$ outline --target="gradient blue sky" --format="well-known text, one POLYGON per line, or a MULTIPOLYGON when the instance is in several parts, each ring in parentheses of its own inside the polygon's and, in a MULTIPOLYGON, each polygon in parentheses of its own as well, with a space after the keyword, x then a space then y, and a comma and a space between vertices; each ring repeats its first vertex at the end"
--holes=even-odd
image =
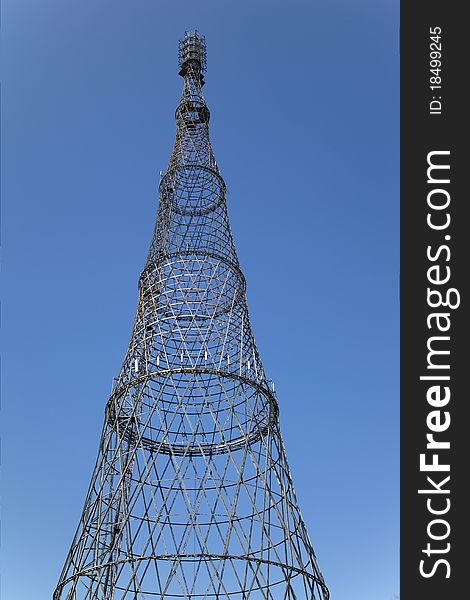
POLYGON ((198 29, 207 37, 208 69, 205 95, 212 114, 211 133, 217 159, 228 188, 229 213, 238 253, 248 284, 248 300, 254 331, 267 373, 275 380, 280 406, 281 427, 301 509, 333 600, 391 600, 398 591, 398 406, 398 92, 398 0, 256 1, 58 0, 3 0, 3 250, 5 265, 3 281, 3 599, 14 600, 50 599, 79 517, 97 451, 105 404, 126 348, 134 315, 138 277, 146 256, 156 210, 159 171, 166 168, 174 137, 174 112, 183 82, 177 74, 177 42, 186 29, 198 29))

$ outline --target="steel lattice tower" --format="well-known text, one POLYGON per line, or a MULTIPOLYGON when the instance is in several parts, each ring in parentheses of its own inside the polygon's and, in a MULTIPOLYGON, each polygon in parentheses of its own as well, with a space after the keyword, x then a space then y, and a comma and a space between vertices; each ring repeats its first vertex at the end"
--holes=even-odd
POLYGON ((160 183, 158 214, 150 250, 139 283, 137 312, 128 350, 107 405, 99 453, 80 522, 56 590, 54 600, 142 600, 178 598, 190 599, 273 600, 327 600, 329 596, 297 504, 280 432, 277 399, 265 375, 250 326, 245 293, 245 280, 238 263, 227 215, 225 185, 217 167, 209 137, 209 112, 202 93, 206 63, 205 39, 193 31, 180 42, 179 65, 185 86, 176 113, 176 138, 169 166, 160 183))

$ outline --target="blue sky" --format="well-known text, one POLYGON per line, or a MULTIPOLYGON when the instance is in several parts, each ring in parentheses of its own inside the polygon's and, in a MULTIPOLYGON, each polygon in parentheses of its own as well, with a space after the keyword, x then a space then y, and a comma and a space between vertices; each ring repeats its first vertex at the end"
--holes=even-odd
POLYGON ((3 5, 3 300, 2 304, 3 598, 10 600, 50 598, 78 521, 96 455, 106 400, 126 349, 134 316, 138 276, 144 263, 154 223, 160 170, 165 171, 174 138, 174 113, 183 83, 177 72, 177 42, 186 29, 197 29, 207 37, 208 59, 205 94, 211 113, 211 134, 216 156, 228 189, 228 207, 237 250, 247 282, 251 320, 265 368, 276 383, 282 430, 300 507, 334 600, 391 600, 398 591, 398 440, 398 216, 399 210, 398 1, 218 1, 4 0, 3 5))

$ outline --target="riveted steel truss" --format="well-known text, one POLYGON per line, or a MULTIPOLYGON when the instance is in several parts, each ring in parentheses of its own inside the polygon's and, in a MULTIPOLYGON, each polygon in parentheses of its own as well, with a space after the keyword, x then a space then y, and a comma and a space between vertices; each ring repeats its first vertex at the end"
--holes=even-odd
POLYGON ((107 406, 99 453, 80 522, 54 596, 55 600, 231 599, 235 600, 328 599, 328 593, 300 514, 279 429, 277 399, 265 375, 250 326, 245 293, 245 281, 238 263, 227 214, 225 185, 217 167, 209 137, 209 113, 202 92, 206 62, 205 39, 196 32, 190 32, 180 44, 180 74, 184 79, 183 95, 176 111, 176 138, 167 173, 161 178, 157 221, 148 257, 139 281, 137 312, 128 350, 107 406))

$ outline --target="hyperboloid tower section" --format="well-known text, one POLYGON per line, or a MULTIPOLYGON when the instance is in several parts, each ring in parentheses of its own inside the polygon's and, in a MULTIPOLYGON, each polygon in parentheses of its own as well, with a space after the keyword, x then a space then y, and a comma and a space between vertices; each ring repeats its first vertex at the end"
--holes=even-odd
POLYGON ((165 599, 295 600, 327 600, 328 593, 297 504, 279 428, 277 400, 267 380, 251 330, 245 293, 245 280, 239 266, 227 215, 225 184, 218 169, 209 138, 209 112, 202 93, 206 63, 205 39, 196 32, 186 33, 179 49, 179 74, 185 79, 182 96, 176 111, 176 138, 168 169, 160 182, 158 214, 150 250, 139 283, 137 312, 128 350, 107 405, 98 458, 79 525, 54 595, 54 600, 161 600, 165 599))

